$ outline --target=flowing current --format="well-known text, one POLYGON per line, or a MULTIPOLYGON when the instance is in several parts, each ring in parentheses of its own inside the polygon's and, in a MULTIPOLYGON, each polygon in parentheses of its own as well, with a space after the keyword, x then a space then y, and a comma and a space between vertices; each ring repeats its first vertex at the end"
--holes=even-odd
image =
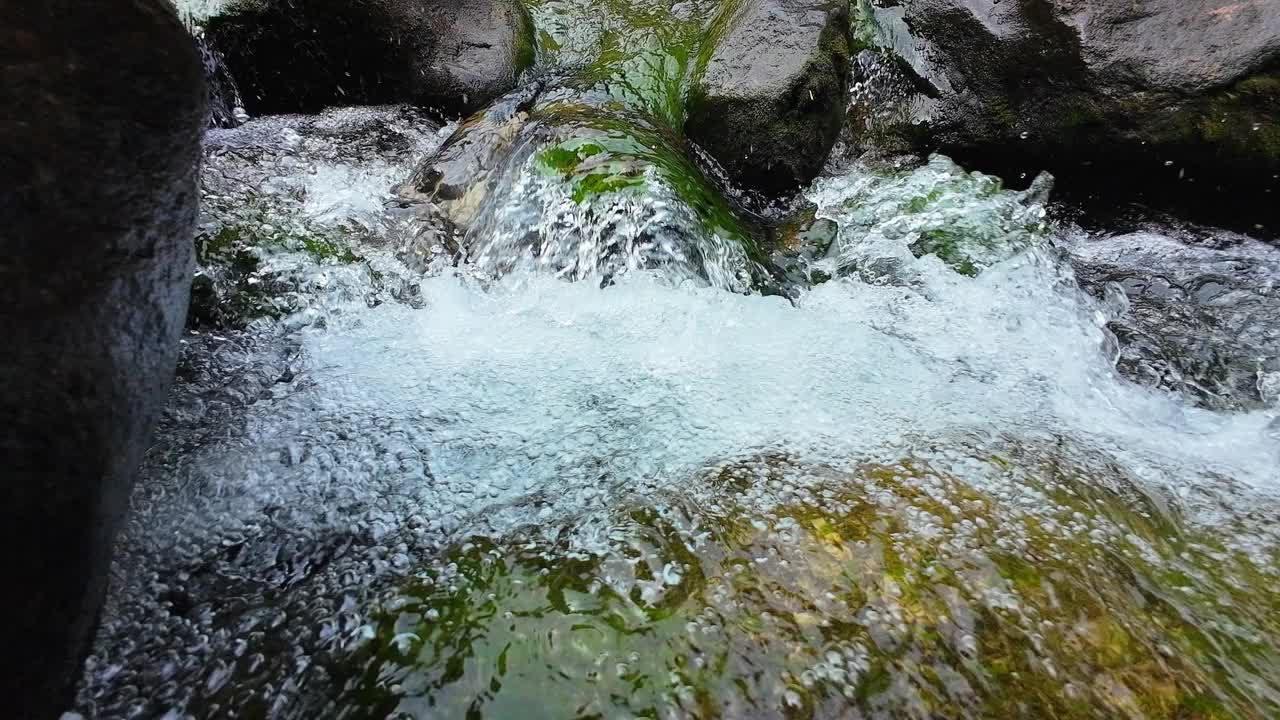
MULTIPOLYGON (((1248 238, 1165 225, 1107 234, 1049 220, 1043 188, 1016 194, 937 157, 914 171, 835 166, 806 193, 830 242, 792 257, 806 279, 784 296, 732 291, 701 279, 748 275, 742 253, 698 253, 645 268, 642 251, 610 275, 569 281, 543 263, 459 263, 435 241, 442 232, 396 206, 390 192, 447 135, 406 110, 374 109, 259 120, 209 134, 204 225, 206 280, 221 301, 253 309, 249 323, 196 322, 185 341, 178 382, 136 491, 105 621, 74 712, 85 717, 980 717, 1050 708, 1063 717, 1273 717, 1280 700, 1274 641, 1280 508, 1280 251, 1248 238), (1004 707, 1000 687, 1047 699, 1004 707), (958 236, 967 263, 948 262, 947 231, 958 236)), ((631 226, 692 224, 668 194, 641 186, 626 196, 631 226)), ((539 184, 516 181, 490 201, 495 217, 518 217, 539 184)), ((503 221, 484 254, 518 258, 529 238, 503 221)), ((544 245, 584 235, 571 218, 539 228, 544 245)))

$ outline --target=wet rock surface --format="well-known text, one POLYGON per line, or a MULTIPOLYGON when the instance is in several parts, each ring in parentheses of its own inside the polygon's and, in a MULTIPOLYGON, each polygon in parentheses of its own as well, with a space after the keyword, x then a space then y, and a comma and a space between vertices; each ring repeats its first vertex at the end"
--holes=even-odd
POLYGON ((1277 407, 1280 390, 1280 250, 1247 237, 1211 228, 1150 223, 1133 231, 1076 236, 1067 249, 1084 287, 1111 305, 1118 314, 1109 326, 1117 339, 1117 368, 1134 382, 1182 394, 1202 406, 1223 411, 1277 407))
POLYGON ((339 298, 345 292, 352 277, 368 275, 373 286, 361 289, 376 303, 382 290, 401 292, 395 273, 383 274, 366 256, 389 241, 373 235, 382 225, 389 187, 402 165, 410 164, 441 140, 437 125, 419 111, 402 105, 328 111, 316 116, 277 116, 253 120, 236 130, 213 130, 206 136, 207 171, 203 175, 204 209, 196 236, 197 265, 187 326, 194 331, 242 330, 253 324, 292 318, 305 324, 307 311, 324 303, 330 283, 339 298))
POLYGON ((326 107, 365 104, 409 103, 435 109, 446 114, 469 114, 515 86, 518 75, 534 61, 534 33, 523 5, 515 0, 449 0, 441 3, 422 0, 364 0, 355 3, 336 0, 249 0, 230 4, 222 13, 204 21, 209 44, 223 55, 227 68, 241 89, 247 111, 252 114, 318 111, 326 107))
POLYGON ((1253 0, 1237 3, 1164 1, 1135 4, 1115 1, 998 3, 921 0, 900 3, 861 1, 853 30, 862 47, 873 47, 896 59, 916 87, 900 97, 910 119, 889 128, 914 147, 939 149, 965 162, 1012 177, 1049 168, 1069 188, 1132 196, 1138 183, 1149 199, 1221 222, 1243 214, 1245 229, 1255 222, 1275 226, 1273 192, 1279 192, 1280 156, 1276 67, 1280 59, 1280 14, 1273 0, 1253 0))
POLYGON ((8 715, 26 718, 54 717, 63 709, 98 619, 117 531, 123 520, 135 474, 173 374, 191 274, 191 238, 198 202, 197 171, 206 100, 199 56, 171 6, 163 0, 90 4, 0 2, 0 174, 0 328, 10 345, 0 358, 0 462, 5 467, 0 497, 7 590, 0 604, 8 626, 0 673, 8 715))
MULTIPOLYGON (((757 241, 699 168, 691 162, 679 137, 652 116, 587 105, 575 91, 554 91, 544 94, 516 93, 461 125, 437 151, 425 159, 396 193, 421 230, 417 237, 453 252, 458 259, 498 278, 522 267, 553 271, 568 279, 598 278, 605 284, 629 271, 671 266, 720 287, 744 291, 767 278, 757 241)), ((415 241, 415 252, 428 257, 440 254, 415 241)))
POLYGON ((620 500, 616 515, 576 517, 571 527, 522 530, 509 537, 461 543, 386 603, 372 639, 355 654, 357 671, 345 696, 360 706, 357 717, 475 714, 501 718, 532 707, 531 716, 551 718, 577 713, 687 717, 832 718, 854 717, 1011 718, 1033 711, 1064 718, 1263 717, 1277 707, 1274 697, 1256 703, 1249 686, 1219 668, 1246 666, 1259 682, 1276 683, 1274 628, 1273 555, 1232 547, 1231 536, 1183 521, 1181 504, 1146 495, 1125 478, 1101 490, 1081 480, 1102 458, 1067 464, 1038 465, 1038 450, 975 448, 974 456, 939 448, 897 462, 809 465, 778 454, 747 458, 710 467, 677 492, 620 500), (957 461, 984 468, 985 482, 973 485, 940 468, 957 461), (1245 604, 1219 603, 1223 593, 1249 593, 1245 604))
POLYGON ((846 2, 812 2, 808 0, 749 0, 725 3, 712 24, 694 70, 685 129, 691 138, 716 158, 734 180, 747 187, 774 196, 792 191, 816 177, 839 133, 844 113, 849 72, 848 9, 846 2))

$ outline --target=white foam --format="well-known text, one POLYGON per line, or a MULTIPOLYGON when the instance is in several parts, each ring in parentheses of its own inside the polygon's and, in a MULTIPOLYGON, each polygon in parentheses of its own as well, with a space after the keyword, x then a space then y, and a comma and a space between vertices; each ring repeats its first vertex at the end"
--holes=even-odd
POLYGON ((178 11, 180 17, 198 22, 219 14, 228 4, 230 0, 171 0, 178 11))

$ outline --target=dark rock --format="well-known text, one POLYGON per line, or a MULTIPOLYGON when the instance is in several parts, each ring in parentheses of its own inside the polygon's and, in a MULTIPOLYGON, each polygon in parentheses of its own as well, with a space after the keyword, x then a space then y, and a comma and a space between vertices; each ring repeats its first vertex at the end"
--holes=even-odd
POLYGON ((1080 185, 1104 194, 1144 187, 1153 199, 1207 206, 1238 200, 1245 213, 1266 212, 1280 186, 1280 13, 1272 0, 1223 3, 1212 0, 1030 0, 1011 2, 982 0, 862 0, 853 25, 857 47, 876 47, 894 60, 915 87, 900 100, 910 120, 882 123, 855 141, 867 148, 904 141, 919 151, 941 151, 980 168, 1016 178, 1045 168, 1055 173, 1067 194, 1080 185))
POLYGON ((451 223, 465 227, 471 224, 500 172, 505 168, 526 124, 539 90, 536 85, 512 93, 460 125, 443 145, 424 159, 412 176, 396 190, 400 196, 411 202, 438 202, 451 223))
POLYGON ((846 101, 849 69, 848 2, 822 2, 814 0, 747 0, 727 3, 714 24, 699 61, 688 97, 687 135, 720 162, 732 178, 749 188, 777 196, 793 190, 817 176, 840 131, 846 101))
POLYGON ((135 472, 173 375, 192 273, 192 231, 197 209, 196 171, 206 106, 200 59, 192 41, 167 0, 105 0, 96 2, 0 0, 0 213, 0 334, 8 345, 0 357, 0 505, 5 593, 0 608, 7 626, 0 670, 7 718, 54 718, 65 708, 104 598, 115 532, 124 514, 135 472))
POLYGON ((222 54, 243 95, 246 110, 252 114, 313 112, 336 105, 411 103, 453 114, 471 114, 514 86, 518 75, 533 62, 534 46, 532 24, 518 0, 241 0, 223 15, 209 19, 205 27, 211 45, 222 54))

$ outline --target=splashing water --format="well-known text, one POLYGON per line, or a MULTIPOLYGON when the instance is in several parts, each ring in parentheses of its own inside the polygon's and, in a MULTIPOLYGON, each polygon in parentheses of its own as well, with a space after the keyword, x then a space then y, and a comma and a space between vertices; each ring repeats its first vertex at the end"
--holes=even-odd
POLYGON ((690 200, 706 193, 695 170, 669 150, 664 151, 656 134, 642 143, 634 135, 587 127, 576 130, 569 141, 549 143, 534 126, 526 144, 513 152, 496 184, 498 188, 468 233, 476 245, 469 258, 472 271, 496 277, 513 273, 549 273, 566 280, 596 279, 604 283, 633 270, 662 268, 665 276, 696 282, 701 280, 717 288, 739 292, 748 290, 757 271, 747 253, 749 238, 732 223, 716 224, 715 207, 697 206, 690 200), (683 196, 676 186, 682 179, 690 186, 683 196))
MULTIPOLYGON (((76 709, 87 716, 423 717, 543 712, 548 717, 975 717, 1051 711, 1062 717, 1268 717, 1280 707, 1276 636, 1280 434, 1274 404, 1228 413, 1128 380, 1116 370, 1121 347, 1111 329, 1126 308, 1082 291, 1060 235, 1044 222, 1043 187, 1018 195, 936 157, 924 168, 891 176, 857 168, 817 183, 810 198, 840 229, 824 259, 835 278, 788 299, 727 292, 713 279, 750 276, 743 252, 633 260, 622 274, 586 241, 609 233, 565 220, 563 190, 526 165, 489 211, 509 233, 537 220, 544 245, 585 255, 550 272, 513 262, 500 273, 442 262, 417 275, 395 254, 403 227, 381 208, 392 184, 441 139, 389 114, 333 113, 318 123, 258 121, 224 133, 206 171, 207 235, 250 225, 236 240, 266 260, 248 274, 271 285, 288 257, 294 301, 245 325, 193 333, 157 445, 143 468, 106 618, 76 709), (361 137, 384 152, 339 154, 361 137)), ((648 222, 666 202, 658 182, 596 209, 612 228, 648 222)), ((680 232, 703 232, 696 219, 668 210, 661 221, 680 232)), ((1214 249, 1198 248, 1186 262, 1214 262, 1214 249)))

